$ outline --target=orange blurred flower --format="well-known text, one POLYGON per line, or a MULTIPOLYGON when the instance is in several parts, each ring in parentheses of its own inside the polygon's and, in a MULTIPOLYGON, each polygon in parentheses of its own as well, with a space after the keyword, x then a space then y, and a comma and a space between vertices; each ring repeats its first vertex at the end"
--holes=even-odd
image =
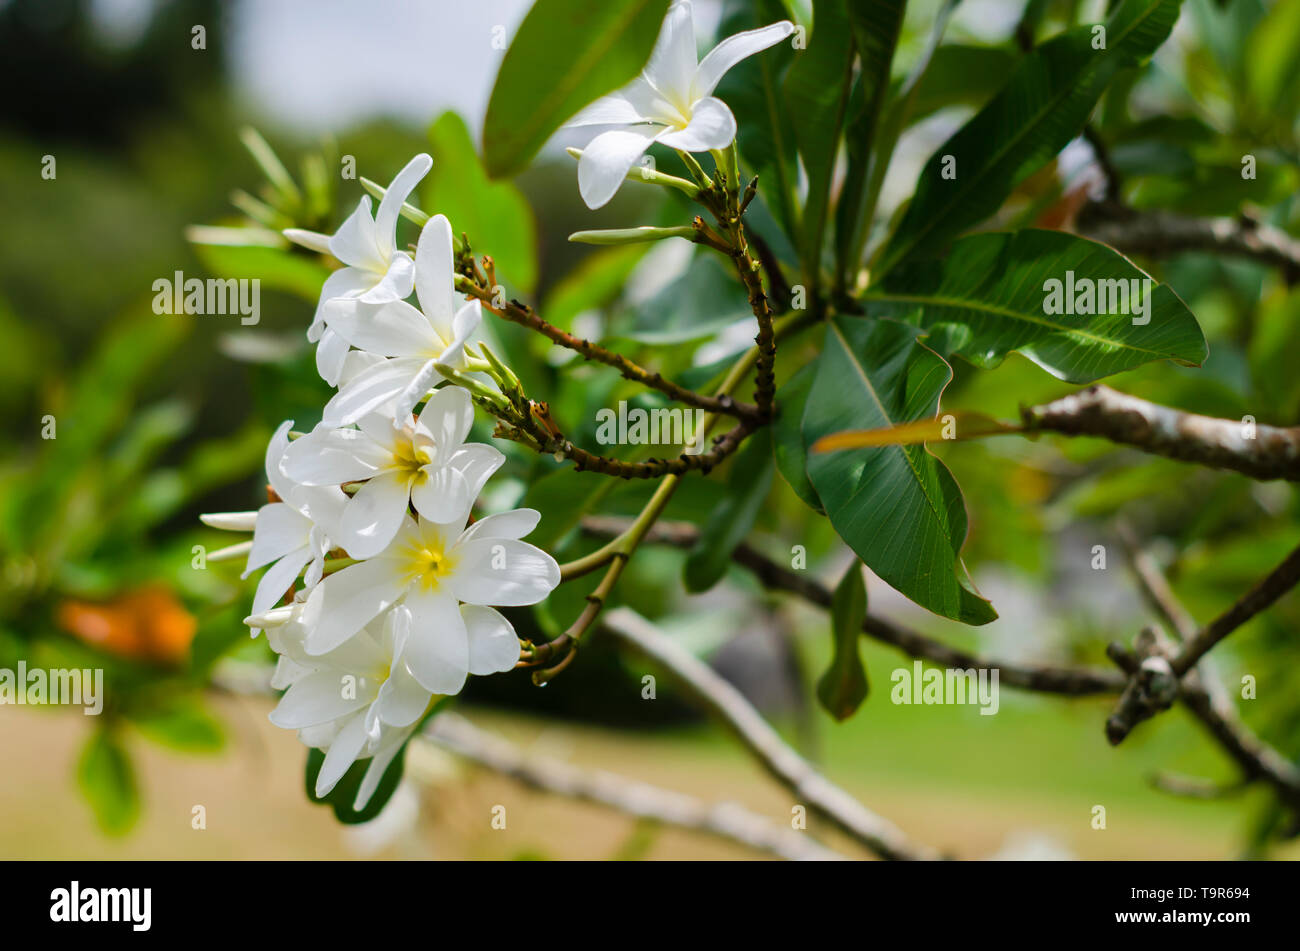
POLYGON ((166 587, 148 586, 122 595, 109 602, 63 601, 57 610, 57 622, 61 627, 85 643, 122 657, 174 664, 185 659, 197 629, 197 621, 166 587))

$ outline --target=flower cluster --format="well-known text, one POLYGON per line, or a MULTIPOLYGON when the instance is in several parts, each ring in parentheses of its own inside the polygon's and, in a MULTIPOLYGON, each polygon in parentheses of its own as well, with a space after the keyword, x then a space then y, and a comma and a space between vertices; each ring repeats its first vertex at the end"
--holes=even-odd
POLYGON ((253 531, 245 575, 265 566, 247 622, 255 635, 262 629, 280 658, 272 685, 287 689, 270 719, 326 754, 315 785, 318 797, 328 794, 356 760, 371 759, 353 808, 368 802, 388 766, 438 697, 459 693, 469 676, 512 670, 521 655, 517 633, 496 607, 536 604, 560 583, 554 558, 522 539, 538 524, 539 513, 525 508, 472 520, 472 507, 488 479, 506 461, 497 448, 468 441, 474 408, 467 390, 443 383, 443 371, 472 371, 483 366, 471 340, 482 318, 477 300, 456 307, 451 224, 439 214, 424 224, 413 257, 397 247, 396 232, 401 205, 433 163, 422 153, 399 173, 373 214, 367 197, 332 236, 292 229, 285 236, 302 245, 333 256, 345 265, 327 279, 307 338, 316 343, 320 375, 337 389, 312 432, 293 434, 287 421, 277 430, 266 452, 266 472, 273 500, 256 512, 207 515, 203 520, 214 527, 253 531))

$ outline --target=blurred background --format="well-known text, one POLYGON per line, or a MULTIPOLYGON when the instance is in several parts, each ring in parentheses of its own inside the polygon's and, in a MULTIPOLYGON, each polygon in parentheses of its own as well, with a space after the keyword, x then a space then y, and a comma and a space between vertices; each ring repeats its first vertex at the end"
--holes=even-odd
MULTIPOLYGON (((286 417, 309 429, 328 396, 303 335, 326 271, 312 255, 287 253, 272 236, 292 223, 331 232, 364 192, 339 172, 351 155, 359 175, 384 183, 418 150, 435 156, 418 198, 495 257, 510 289, 558 325, 644 353, 683 381, 701 380, 753 335, 743 294, 717 262, 680 247, 580 249, 565 240, 572 230, 680 220, 686 206, 652 189, 626 188, 599 213, 583 207, 561 135, 515 183, 488 183, 473 152, 502 48, 528 9, 525 0, 348 3, 341 0, 0 0, 0 203, 5 229, 0 274, 0 667, 104 667, 109 700, 101 718, 74 709, 0 706, 0 857, 9 858, 749 858, 748 850, 527 789, 428 746, 413 751, 402 789, 374 824, 345 828, 302 794, 304 747, 265 720, 274 698, 248 693, 271 655, 241 624, 253 591, 234 563, 199 564, 233 539, 199 525, 199 512, 254 509, 264 498, 262 459, 271 430, 286 417), (262 319, 154 314, 152 283, 180 271, 187 277, 259 277, 262 319), (254 126, 303 188, 297 207, 272 206, 243 128, 254 126), (272 235, 263 246, 223 244, 220 228, 255 224, 272 235), (493 806, 507 806, 507 829, 490 826, 493 806)), ((1233 781, 1233 768, 1178 709, 1111 749, 1101 731, 1110 700, 1065 700, 1004 690, 996 717, 962 706, 894 706, 889 674, 912 660, 872 641, 862 646, 873 689, 857 716, 838 724, 817 706, 812 689, 832 650, 826 615, 763 592, 739 569, 705 595, 682 593, 682 552, 653 547, 639 552, 618 593, 740 686, 803 754, 914 837, 963 857, 1130 858, 1300 857, 1300 845, 1264 843, 1279 819, 1260 789, 1200 802, 1154 789, 1161 771, 1233 781), (1105 831, 1090 824, 1096 804, 1107 807, 1105 831)), ((1293 489, 1119 452, 1101 444, 1009 439, 942 447, 971 510, 966 562, 1002 617, 978 632, 936 619, 873 579, 867 590, 872 611, 1004 659, 1104 664, 1103 646, 1150 620, 1127 576, 1116 529, 1121 520, 1154 547, 1188 606, 1203 621, 1228 604, 1294 546, 1298 513, 1293 489), (1093 546, 1107 546, 1108 565, 1094 568, 1093 546)), ((1188 0, 1174 35, 1150 68, 1116 84, 1097 116, 1133 205, 1223 216, 1256 209, 1294 231, 1300 26, 1281 4, 1188 0), (1240 188, 1240 155, 1266 155, 1249 196, 1240 188)), ((574 666, 541 691, 522 672, 471 682, 458 712, 536 753, 716 800, 737 800, 783 825, 791 800, 662 677, 654 704, 641 700, 642 665, 595 638, 574 666)), ((1260 265, 1185 253, 1159 266, 1205 327, 1212 355, 1201 371, 1154 365, 1111 381, 1117 388, 1189 410, 1287 425, 1298 423, 1297 292, 1260 265)), ((903 201, 929 152, 989 97, 1016 58, 1020 0, 967 0, 948 25, 945 54, 886 179, 884 212, 903 201)), ((1214 653, 1227 684, 1254 675, 1259 699, 1242 701, 1244 719, 1292 757, 1300 750, 1300 671, 1292 646, 1300 605, 1288 598, 1214 653)), ((517 372, 590 444, 598 408, 633 395, 616 376, 588 366, 568 372, 562 358, 510 326, 496 328, 517 372)), ((581 546, 562 514, 563 499, 592 494, 598 482, 514 452, 489 505, 533 504, 555 520, 538 530, 560 559, 581 546)), ((777 477, 752 542, 781 561, 803 544, 812 572, 833 584, 849 553, 777 477)), ((992 373, 960 365, 944 404, 1014 419, 1019 404, 1050 399, 1070 389, 1015 355, 992 373)), ((1025 188, 1020 213, 1039 221, 1096 172, 1079 142, 1025 188)), ((687 481, 667 516, 701 521, 725 493, 726 473, 687 481)), ((539 639, 565 627, 586 592, 567 585, 518 627, 539 639)), ((911 3, 896 75, 917 56, 939 3, 911 3)), ((1103 3, 1033 3, 1042 36, 1105 8, 1103 3)), ((595 510, 632 515, 650 487, 618 484, 595 510)), ((695 11, 702 44, 738 6, 699 0, 695 11)), ((782 378, 812 355, 808 340, 781 355, 782 378)))

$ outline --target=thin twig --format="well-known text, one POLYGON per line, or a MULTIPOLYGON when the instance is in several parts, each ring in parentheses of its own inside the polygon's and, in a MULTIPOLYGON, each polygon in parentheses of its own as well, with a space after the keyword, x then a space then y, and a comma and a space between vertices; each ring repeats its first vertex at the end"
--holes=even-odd
POLYGON ((708 803, 689 795, 602 771, 583 769, 553 758, 527 753, 509 741, 481 729, 454 713, 444 712, 433 718, 423 734, 425 739, 461 757, 532 788, 604 806, 637 818, 713 836, 788 860, 817 861, 845 859, 806 834, 782 827, 737 803, 708 803))
POLYGON ((850 794, 827 779, 782 740, 779 735, 737 689, 639 615, 626 607, 609 612, 603 623, 605 628, 623 643, 670 672, 695 699, 721 718, 770 774, 793 792, 798 803, 825 817, 849 835, 883 858, 913 860, 941 858, 935 850, 912 842, 895 825, 867 808, 850 794))
POLYGON ((481 302, 486 309, 503 318, 534 330, 559 345, 575 351, 584 357, 615 368, 626 378, 664 393, 676 401, 714 413, 729 415, 744 420, 756 420, 759 415, 755 406, 732 399, 729 395, 721 397, 712 397, 701 394, 668 380, 659 373, 641 367, 623 355, 612 351, 562 330, 544 320, 529 307, 513 299, 498 307, 493 287, 483 285, 468 279, 459 282, 458 289, 481 302))

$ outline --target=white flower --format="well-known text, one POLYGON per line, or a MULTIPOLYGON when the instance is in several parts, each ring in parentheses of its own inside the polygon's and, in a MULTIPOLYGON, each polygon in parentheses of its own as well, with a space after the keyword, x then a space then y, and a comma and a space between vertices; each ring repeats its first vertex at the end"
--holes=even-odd
POLYGON ((560 582, 559 566, 550 555, 520 539, 537 525, 539 512, 521 509, 482 518, 462 531, 464 521, 443 524, 407 517, 392 543, 380 555, 340 570, 317 585, 306 600, 302 615, 307 631, 305 647, 310 654, 323 654, 344 643, 383 612, 390 610, 402 636, 399 654, 419 683, 432 692, 447 695, 458 693, 468 674, 483 675, 510 670, 519 658, 519 643, 511 624, 489 605, 517 606, 534 604, 544 599, 560 582))
POLYGON ((441 378, 435 366, 439 364, 462 370, 466 365, 465 345, 482 320, 479 302, 475 299, 457 308, 451 227, 445 216, 435 215, 423 228, 417 245, 414 284, 420 310, 401 300, 376 305, 355 298, 334 302, 326 316, 328 327, 349 344, 373 356, 393 358, 373 363, 356 373, 326 405, 323 418, 334 425, 346 425, 384 406, 398 419, 404 419, 441 378))
POLYGON ((352 808, 360 810, 368 803, 384 773, 433 702, 435 696, 419 684, 397 656, 402 632, 392 613, 373 622, 352 639, 323 655, 313 656, 305 653, 301 606, 296 606, 286 624, 268 627, 268 637, 280 656, 271 686, 288 689, 268 718, 279 727, 297 730, 304 744, 327 751, 316 781, 316 796, 328 794, 356 760, 371 758, 352 808))
POLYGON ((304 568, 308 568, 304 581, 304 590, 311 589, 322 577, 325 554, 333 547, 329 537, 335 534, 348 497, 337 487, 310 487, 297 484, 282 473, 281 462, 289 443, 288 435, 292 422, 287 420, 277 430, 268 444, 265 460, 267 478, 280 501, 267 504, 255 513, 219 513, 200 516, 205 523, 218 528, 253 531, 254 535, 243 577, 266 565, 271 565, 259 581, 253 601, 253 615, 263 614, 281 599, 304 568))
POLYGON ((282 461, 282 470, 292 481, 311 486, 365 481, 345 507, 334 539, 352 558, 367 558, 379 553, 393 540, 412 502, 420 516, 437 523, 463 522, 485 482, 505 461, 504 455, 491 445, 464 442, 473 421, 473 406, 467 391, 457 387, 445 387, 433 393, 417 420, 408 415, 404 425, 398 425, 389 417, 379 414, 364 415, 358 422, 359 429, 323 426, 291 443, 282 461))
POLYGON ((308 331, 309 341, 318 341, 317 366, 323 378, 333 386, 337 383, 349 345, 328 327, 327 314, 337 299, 355 299, 374 304, 401 300, 411 295, 414 279, 414 263, 409 254, 396 248, 396 230, 401 206, 432 165, 432 157, 423 152, 411 160, 397 175, 381 200, 377 213, 372 217, 370 196, 362 197, 357 208, 332 236, 301 229, 285 229, 285 236, 299 244, 319 252, 331 254, 346 265, 329 276, 323 285, 317 310, 308 331))
POLYGON ((736 121, 727 105, 711 94, 724 74, 738 62, 781 41, 795 31, 789 20, 732 36, 719 43, 698 63, 690 0, 678 0, 671 5, 650 60, 640 76, 625 87, 594 102, 565 125, 569 126, 614 125, 626 127, 599 134, 583 151, 577 168, 581 196, 590 208, 600 208, 612 198, 630 170, 655 141, 679 151, 699 152, 726 148, 735 139, 736 121))

